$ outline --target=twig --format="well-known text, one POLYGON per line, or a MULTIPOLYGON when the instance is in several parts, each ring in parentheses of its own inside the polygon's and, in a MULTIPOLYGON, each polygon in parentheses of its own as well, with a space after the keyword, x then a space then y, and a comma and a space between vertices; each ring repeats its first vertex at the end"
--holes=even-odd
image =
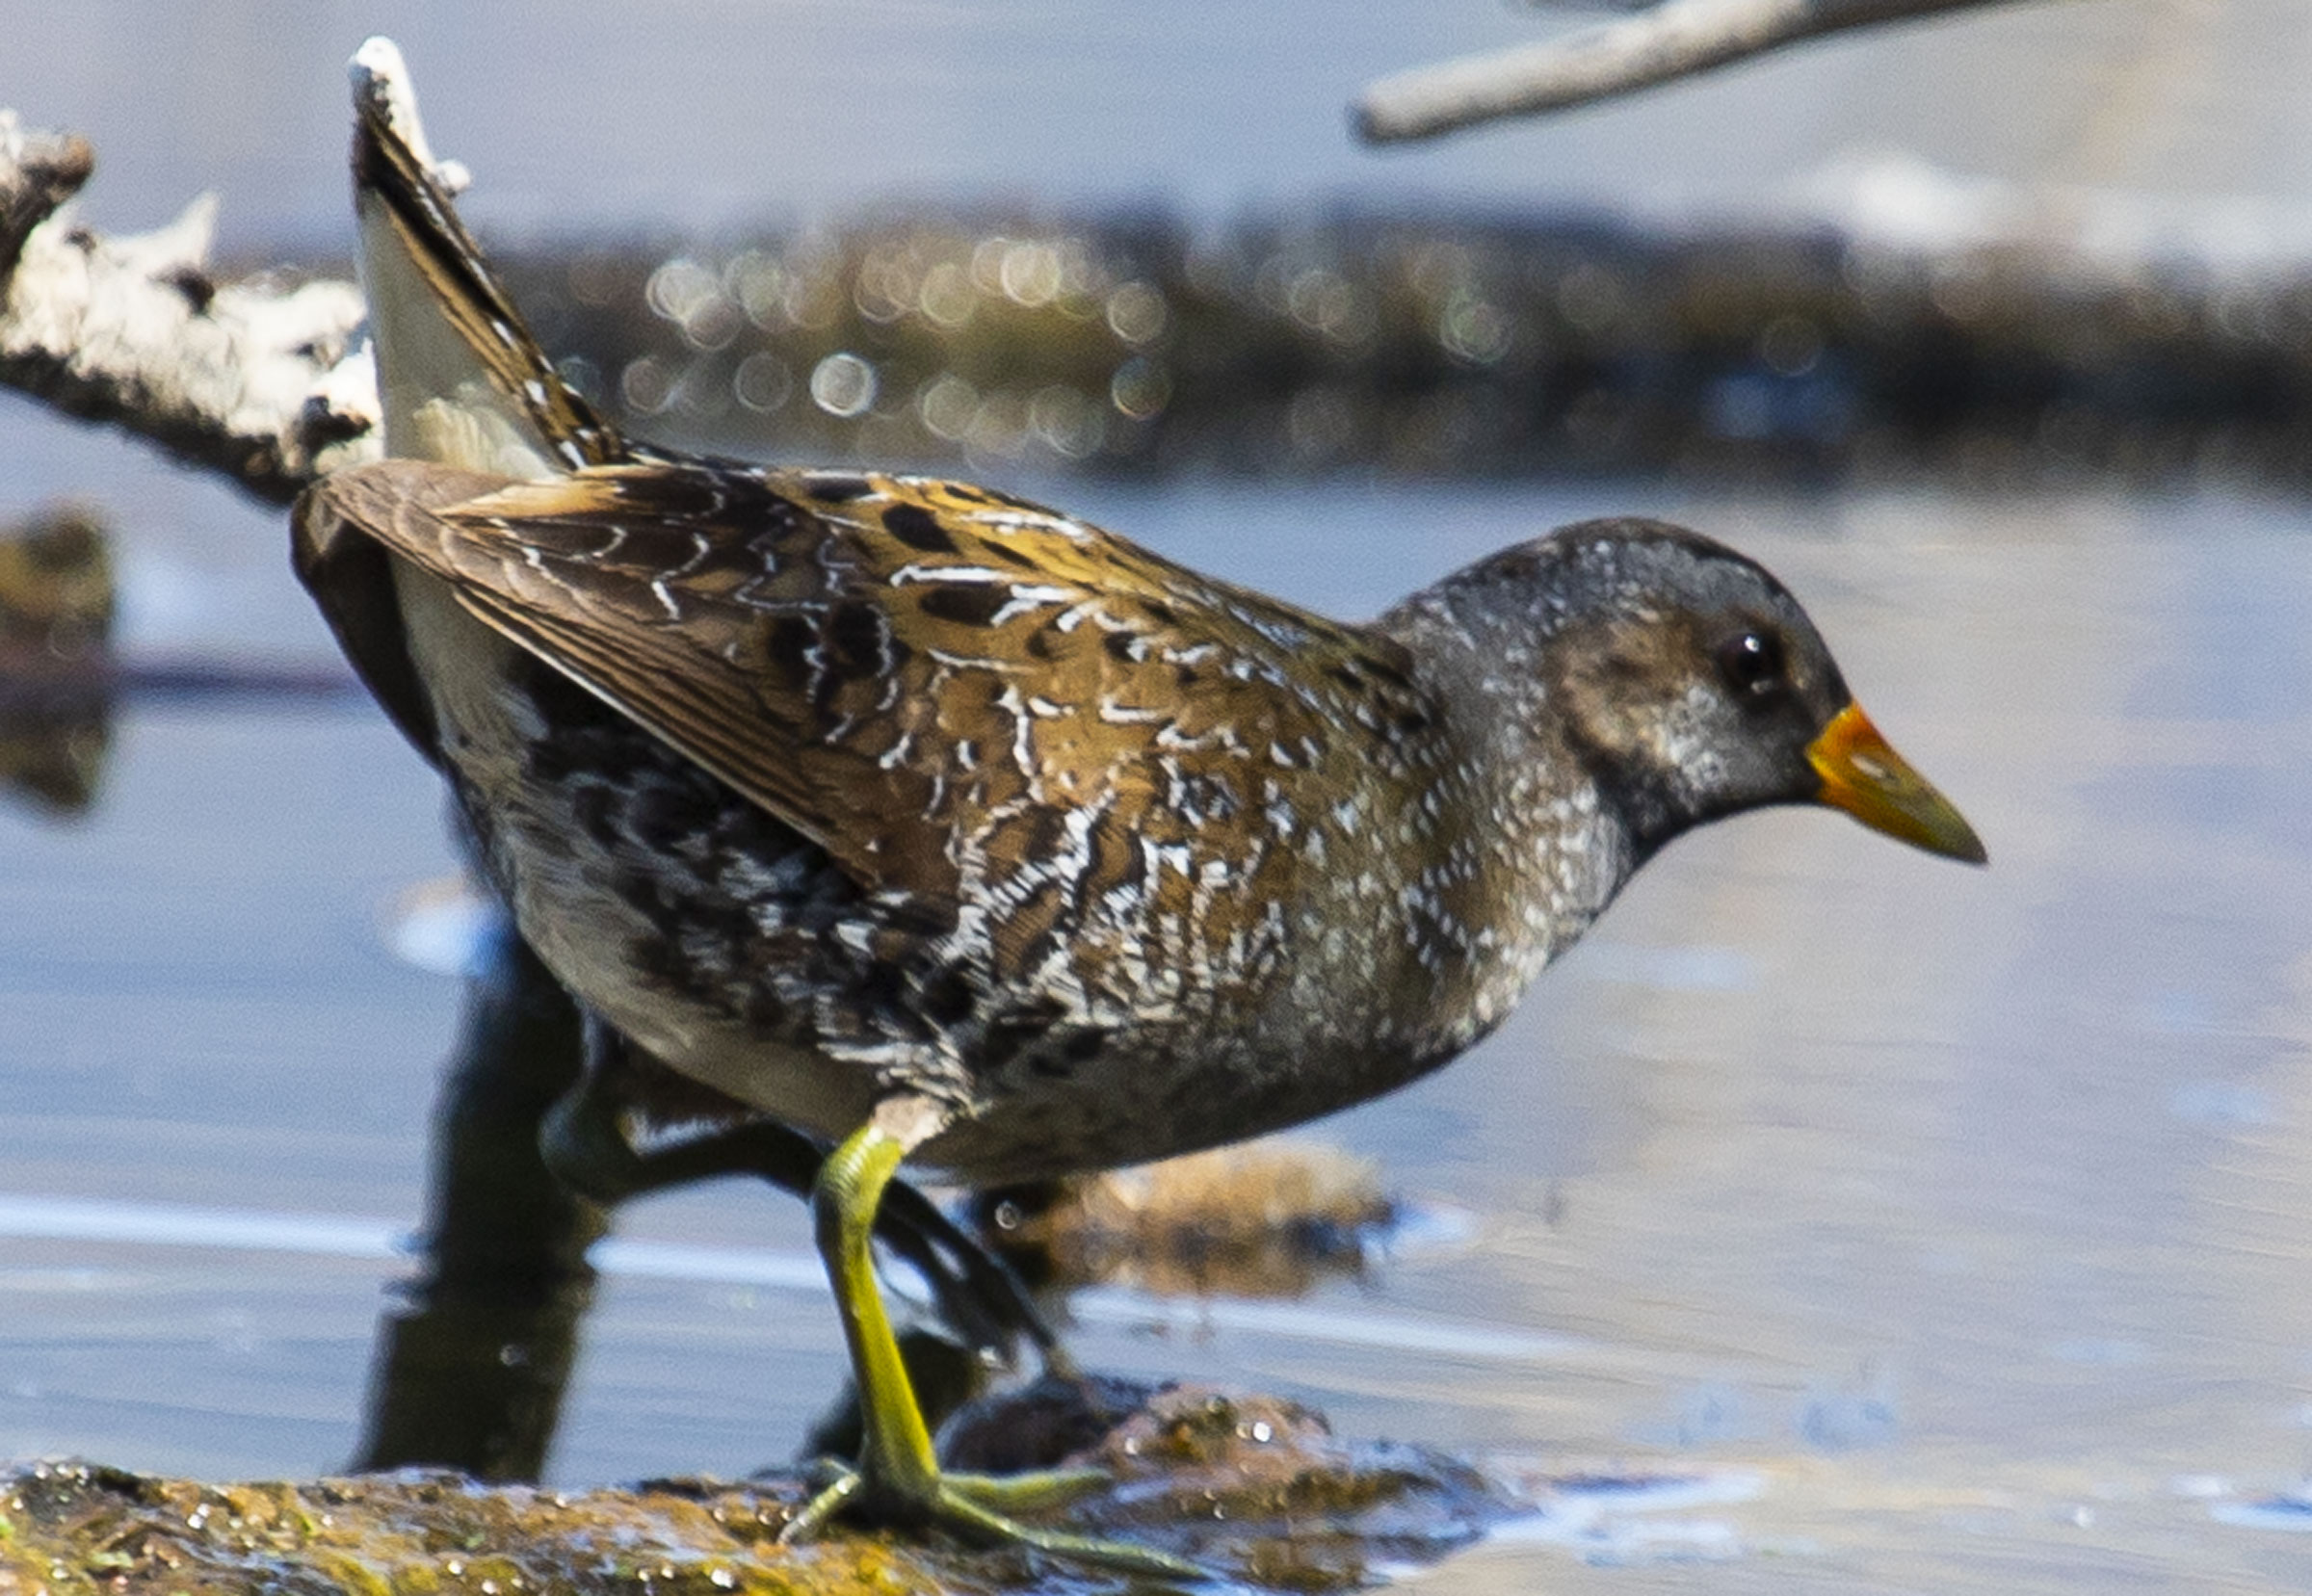
POLYGON ((376 399, 368 351, 351 344, 365 312, 359 291, 348 281, 314 281, 288 287, 267 278, 219 286, 207 274, 216 202, 202 196, 172 223, 146 235, 110 239, 77 223, 67 203, 94 168, 85 140, 22 130, 14 114, 0 110, 0 383, 20 389, 69 414, 113 423, 153 441, 187 462, 222 472, 260 498, 285 503, 317 475, 376 455, 376 399))
POLYGON ((1496 119, 1567 108, 1717 67, 1822 34, 2011 2, 2008 0, 1668 0, 1642 15, 1580 30, 1548 42, 1411 69, 1370 84, 1352 109, 1357 134, 1369 144, 1430 138, 1496 119))

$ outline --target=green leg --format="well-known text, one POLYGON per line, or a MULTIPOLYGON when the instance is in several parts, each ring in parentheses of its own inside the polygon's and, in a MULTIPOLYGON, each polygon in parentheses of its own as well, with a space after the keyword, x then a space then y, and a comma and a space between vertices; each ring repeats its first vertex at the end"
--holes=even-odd
POLYGON ((865 1410, 865 1445, 860 1467, 870 1498, 892 1497, 888 1505, 902 1509, 931 1503, 938 1472, 933 1447, 882 1300, 868 1241, 883 1194, 907 1149, 872 1122, 837 1147, 824 1162, 813 1195, 817 1241, 828 1272, 865 1410))
MULTIPOLYGON (((632 1144, 620 1117, 628 1106, 630 1055, 641 1050, 596 1018, 589 1022, 586 1069, 547 1114, 538 1140, 547 1166, 565 1187, 609 1209, 643 1194, 728 1174, 751 1174, 797 1195, 809 1196, 824 1163, 823 1150, 812 1138, 768 1119, 749 1118, 642 1152, 632 1144)), ((893 1184, 877 1212, 877 1237, 922 1273, 948 1323, 972 1350, 990 1350, 1010 1361, 1020 1339, 1031 1343, 1047 1368, 1064 1374, 1065 1365, 1051 1362, 1058 1342, 1012 1271, 911 1186, 893 1184)))
POLYGON ((818 1243, 828 1272, 854 1372, 864 1422, 864 1444, 856 1471, 841 1470, 782 1532, 782 1541, 805 1539, 834 1516, 851 1509, 887 1520, 943 1526, 975 1540, 1015 1544, 1124 1571, 1175 1580, 1201 1581, 1203 1572, 1176 1557, 1123 1543, 1037 1530, 1015 1522, 1006 1514, 1062 1503, 1104 1481, 1098 1470, 1054 1471, 1006 1478, 942 1474, 880 1295, 870 1246, 878 1207, 910 1144, 873 1120, 827 1156, 813 1192, 818 1243))

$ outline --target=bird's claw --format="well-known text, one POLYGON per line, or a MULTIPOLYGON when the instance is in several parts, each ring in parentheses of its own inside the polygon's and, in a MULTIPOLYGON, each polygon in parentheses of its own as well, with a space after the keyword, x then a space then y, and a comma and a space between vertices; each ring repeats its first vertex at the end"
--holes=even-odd
POLYGON ((1128 1575, 1178 1583, 1203 1583, 1210 1576, 1188 1560, 1131 1543, 1041 1529, 1017 1522, 1011 1514, 1064 1505, 1107 1483, 1108 1474, 1096 1468, 1040 1471, 1015 1476, 936 1475, 918 1492, 869 1491, 864 1475, 846 1465, 825 1460, 812 1470, 822 1486, 778 1533, 778 1543, 791 1546, 812 1538, 846 1509, 874 1503, 876 1514, 936 1526, 977 1544, 1016 1547, 1128 1575))

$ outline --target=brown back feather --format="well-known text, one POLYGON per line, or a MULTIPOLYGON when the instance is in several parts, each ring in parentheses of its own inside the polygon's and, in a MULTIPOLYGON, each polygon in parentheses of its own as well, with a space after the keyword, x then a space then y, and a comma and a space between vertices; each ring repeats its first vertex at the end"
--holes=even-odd
MULTIPOLYGON (((521 484, 394 460, 339 474, 309 493, 299 538, 346 521, 451 584, 468 610, 819 843, 864 882, 953 894, 967 864, 1000 880, 1069 848, 1091 853, 1078 906, 1147 843, 1204 851, 1195 815, 1255 805, 1324 765, 1374 757, 1342 733, 1423 712, 1398 644, 1191 572, 1088 525, 974 487, 893 477, 836 479, 801 471, 603 466, 553 481, 521 484), (1223 772, 1207 792, 1181 794, 1182 769, 1223 772), (1218 760, 1169 758, 1190 749, 1219 750, 1218 760)), ((1003 933, 1026 945, 1048 915, 1028 901, 1003 933)), ((1291 852, 1280 849, 1261 868, 1290 872, 1291 852)))

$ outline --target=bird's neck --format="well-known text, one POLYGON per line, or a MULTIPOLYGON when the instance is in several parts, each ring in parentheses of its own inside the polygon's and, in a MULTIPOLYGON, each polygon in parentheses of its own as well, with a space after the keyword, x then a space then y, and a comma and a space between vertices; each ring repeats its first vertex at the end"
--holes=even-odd
POLYGON ((1411 605, 1391 614, 1380 625, 1407 646, 1416 662, 1415 678, 1438 707, 1442 732, 1455 748, 1448 779, 1458 787, 1445 810, 1460 818, 1457 835, 1440 836, 1409 884, 1418 898, 1433 883, 1462 933, 1431 963, 1436 980, 1429 998, 1439 1045, 1456 1052, 1499 1025, 1541 970, 1580 935, 1614 898, 1642 857, 1643 849, 1572 747, 1550 738, 1543 672, 1521 650, 1484 627, 1465 624, 1449 607, 1411 605))

